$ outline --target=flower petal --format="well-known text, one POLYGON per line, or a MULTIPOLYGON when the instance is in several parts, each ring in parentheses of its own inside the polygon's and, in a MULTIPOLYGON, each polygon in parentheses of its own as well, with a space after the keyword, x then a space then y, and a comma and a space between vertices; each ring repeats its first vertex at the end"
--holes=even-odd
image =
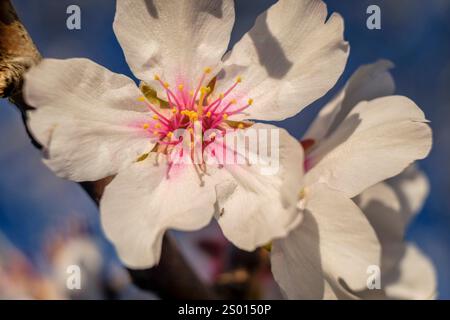
POLYGON ((352 286, 362 288, 366 287, 368 265, 380 265, 380 247, 376 236, 372 228, 363 214, 355 204, 342 193, 331 189, 321 184, 317 184, 308 188, 306 195, 306 205, 304 221, 284 239, 274 241, 271 256, 272 269, 275 279, 289 298, 294 299, 323 299, 325 290, 330 295, 324 281, 335 283, 341 279, 352 286))
POLYGON ((385 289, 387 297, 397 299, 415 299, 419 300, 426 299, 434 299, 437 294, 437 290, 436 273, 432 263, 416 246, 410 244, 407 248, 406 253, 399 267, 399 275, 391 275, 391 277, 387 279, 388 284, 385 289))
POLYGON ((113 174, 132 163, 141 155, 150 151, 154 145, 142 129, 133 124, 143 121, 148 114, 144 106, 136 100, 141 94, 133 81, 125 76, 117 74, 87 59, 70 59, 66 60, 44 59, 41 63, 26 74, 24 90, 26 101, 37 109, 28 113, 30 128, 34 137, 44 146, 48 158, 44 162, 60 176, 77 181, 86 181, 97 180, 113 174))
POLYGON ((406 245, 405 252, 396 269, 391 270, 387 273, 382 273, 381 280, 382 290, 371 290, 367 289, 359 292, 351 292, 349 289, 342 286, 334 289, 334 293, 340 295, 347 295, 353 299, 376 300, 386 300, 390 299, 397 300, 418 300, 435 299, 437 295, 437 287, 436 272, 431 261, 413 244, 406 245))
POLYGON ((408 224, 412 218, 419 213, 429 193, 429 182, 427 176, 422 171, 418 169, 417 165, 413 164, 406 169, 400 174, 385 182, 390 185, 396 193, 401 204, 401 215, 405 224, 408 224))
POLYGON ((330 188, 344 192, 349 197, 353 197, 374 184, 391 177, 399 173, 415 160, 424 158, 430 152, 432 141, 431 130, 427 124, 423 113, 414 102, 405 97, 399 96, 390 96, 376 99, 369 102, 361 102, 351 111, 342 123, 331 136, 311 151, 307 158, 307 166, 312 169, 305 175, 306 185, 318 182, 326 183, 330 188))
MULTIPOLYGON (((237 150, 241 157, 258 159, 250 164, 245 163, 240 165, 225 164, 225 168, 232 179, 217 186, 218 206, 222 213, 218 218, 218 222, 227 238, 239 248, 249 251, 266 244, 273 239, 284 236, 300 222, 301 217, 296 206, 303 173, 302 167, 303 159, 303 153, 297 141, 284 130, 270 125, 257 124, 243 131, 238 130, 244 134, 235 136, 240 143, 246 140, 245 136, 253 132, 257 137, 259 150, 251 149, 247 144, 244 152, 237 150), (264 137, 270 135, 267 148, 271 152, 267 159, 261 150, 264 149, 264 137), (274 163, 268 163, 269 158, 274 163)), ((231 145, 231 139, 226 135, 228 149, 235 151, 235 147, 231 145)))
POLYGON ((188 231, 200 229, 209 223, 215 211, 216 194, 214 188, 218 181, 222 181, 220 172, 210 175, 201 175, 193 165, 173 164, 168 172, 166 155, 151 153, 146 160, 134 164, 127 169, 120 172, 106 188, 100 205, 102 225, 107 236, 114 244, 121 259, 126 265, 132 268, 150 268, 159 262, 163 235, 167 229, 174 229, 188 231))
MULTIPOLYGON (((234 2, 230 0, 192 0, 178 1, 156 0, 118 0, 114 25, 114 30, 119 42, 123 49, 128 63, 136 77, 151 84, 155 73, 172 85, 183 83, 187 86, 193 84, 189 81, 199 81, 205 67, 214 68, 220 61, 228 46, 232 28, 234 23, 234 2)), ((159 84, 153 87, 158 88, 159 84)))
POLYGON ((234 91, 234 98, 253 98, 255 102, 245 115, 233 117, 238 118, 269 120, 283 120, 296 114, 308 105, 326 93, 336 82, 342 73, 346 63, 349 51, 348 45, 343 39, 343 19, 337 14, 332 14, 327 21, 327 7, 321 0, 280 0, 266 12, 259 16, 254 27, 235 45, 231 53, 224 62, 223 81, 218 81, 218 90, 223 92, 229 87, 237 76, 242 76, 243 81, 234 91))
POLYGON ((385 60, 380 60, 374 63, 362 66, 358 68, 348 81, 343 89, 325 106, 321 110, 313 122, 304 136, 304 139, 312 139, 317 142, 330 135, 342 122, 348 114, 359 102, 373 100, 373 99, 394 94, 395 88, 395 84, 389 69, 393 68, 393 64, 389 61, 385 60))

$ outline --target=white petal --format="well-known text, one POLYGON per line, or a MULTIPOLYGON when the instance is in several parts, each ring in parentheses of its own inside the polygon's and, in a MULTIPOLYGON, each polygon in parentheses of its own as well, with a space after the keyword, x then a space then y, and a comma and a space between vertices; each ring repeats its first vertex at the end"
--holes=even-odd
POLYGON ((317 182, 323 182, 333 189, 342 191, 350 197, 355 196, 374 184, 398 174, 414 161, 426 157, 430 150, 432 142, 431 130, 427 124, 423 113, 412 100, 400 96, 390 96, 376 99, 369 102, 362 102, 357 105, 329 138, 325 140, 307 156, 307 167, 312 168, 306 175, 307 185, 317 182))
POLYGON ((412 217, 419 213, 429 193, 429 182, 427 176, 417 168, 417 165, 411 165, 400 174, 389 180, 387 182, 395 191, 401 203, 401 214, 406 224, 409 223, 412 217))
POLYGON ((113 242, 122 261, 131 268, 148 268, 158 263, 160 257, 163 234, 168 229, 173 229, 189 231, 199 229, 207 225, 214 214, 216 198, 214 187, 220 179, 220 172, 211 175, 200 175, 198 170, 192 165, 173 164, 168 172, 166 156, 159 154, 151 153, 146 160, 136 163, 127 169, 119 173, 105 190, 100 207, 102 224, 107 237, 113 242))
POLYGON ((353 200, 359 206, 366 216, 377 235, 382 247, 382 262, 380 266, 382 271, 382 275, 396 267, 403 255, 405 250, 404 236, 407 225, 401 213, 402 205, 396 192, 388 183, 379 183, 365 191, 353 200))
MULTIPOLYGON (((301 218, 296 205, 301 184, 303 172, 302 168, 303 158, 302 150, 297 141, 284 130, 270 125, 257 124, 244 131, 248 134, 252 130, 257 134, 259 147, 263 146, 262 137, 278 132, 278 136, 269 139, 268 151, 273 148, 271 156, 267 159, 263 159, 265 154, 260 150, 251 150, 249 146, 244 150, 247 154, 246 158, 257 157, 258 161, 251 164, 243 164, 239 165, 225 164, 225 168, 232 179, 217 186, 218 200, 218 205, 222 213, 218 218, 218 222, 227 238, 238 247, 251 252, 257 247, 266 244, 274 238, 283 237, 299 223, 301 218), (273 163, 266 162, 269 159, 274 159, 273 163)), ((231 151, 236 149, 230 144, 231 140, 227 138, 227 145, 231 151)), ((238 135, 237 141, 244 141, 245 135, 238 135)), ((244 157, 246 155, 239 150, 240 156, 244 157)))
POLYGON ((271 257, 272 269, 275 279, 290 299, 320 299, 324 297, 325 287, 324 281, 337 282, 341 279, 353 287, 365 288, 367 279, 367 268, 371 265, 380 265, 380 246, 373 230, 364 215, 355 204, 342 193, 330 189, 323 185, 318 184, 309 188, 306 193, 307 201, 303 222, 286 238, 275 241, 273 245, 273 252, 271 257))
POLYGON ((182 83, 193 86, 192 81, 198 82, 205 67, 214 68, 220 61, 228 46, 231 32, 234 22, 234 2, 230 0, 192 0, 178 1, 156 0, 118 0, 114 23, 114 31, 124 51, 126 59, 134 74, 140 79, 152 83, 154 75, 157 74, 172 85, 182 83))
POLYGON ((375 63, 362 66, 353 74, 344 87, 326 106, 322 108, 318 115, 304 136, 304 139, 312 139, 317 142, 325 137, 330 135, 339 125, 345 118, 348 114, 359 102, 372 100, 379 97, 388 96, 394 94, 395 88, 395 84, 389 69, 393 68, 393 64, 389 61, 385 60, 380 60, 375 63))
POLYGON ((384 182, 379 183, 360 194, 354 200, 358 206, 362 209, 375 231, 382 245, 383 252, 382 267, 382 272, 385 273, 396 267, 406 251, 406 245, 404 239, 407 227, 411 217, 418 213, 428 193, 428 181, 425 175, 417 169, 414 164, 395 177, 384 182))
POLYGON ((46 164, 60 176, 78 181, 96 180, 113 174, 132 163, 141 155, 150 151, 154 145, 142 129, 137 124, 148 117, 146 110, 137 99, 141 94, 133 81, 125 76, 113 73, 107 69, 87 59, 70 59, 66 60, 46 59, 26 74, 24 91, 26 101, 37 109, 28 113, 29 125, 33 135, 44 147, 47 154, 46 164))
POLYGON ((417 247, 411 244, 408 247, 399 267, 399 275, 394 275, 386 280, 390 283, 386 286, 385 291, 388 298, 403 299, 434 299, 437 294, 437 290, 436 273, 430 260, 425 256, 421 252, 417 247))
POLYGON ((340 76, 345 66, 349 51, 348 45, 343 39, 343 33, 344 29, 343 20, 338 14, 332 14, 327 21, 327 7, 321 0, 280 0, 266 12, 259 16, 254 27, 235 45, 231 53, 225 61, 223 80, 218 82, 218 91, 225 91, 232 83, 237 76, 242 76, 243 82, 234 90, 234 98, 252 98, 256 101, 241 118, 268 120, 281 120, 295 115, 308 105, 326 93, 336 82, 340 76))

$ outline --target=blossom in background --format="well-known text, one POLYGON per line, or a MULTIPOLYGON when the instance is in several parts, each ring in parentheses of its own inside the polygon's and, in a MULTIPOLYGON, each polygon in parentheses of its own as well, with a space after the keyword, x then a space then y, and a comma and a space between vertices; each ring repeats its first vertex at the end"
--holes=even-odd
MULTIPOLYGON (((100 205, 102 222, 106 235, 115 245, 121 259, 131 268, 151 267, 159 261, 163 234, 167 229, 194 230, 206 226, 215 215, 226 237, 239 248, 251 250, 275 238, 284 236, 300 223, 301 215, 295 204, 301 184, 303 155, 295 140, 284 130, 243 120, 282 120, 294 115, 328 91, 335 83, 343 71, 348 55, 348 45, 343 39, 343 19, 335 13, 328 18, 325 4, 319 0, 281 0, 260 16, 251 30, 225 56, 234 22, 234 2, 230 0, 188 0, 183 2, 160 0, 117 0, 114 30, 130 67, 136 77, 143 81, 140 90, 131 79, 114 73, 86 59, 55 60, 46 59, 26 75, 24 90, 26 101, 37 109, 29 113, 29 125, 34 136, 44 147, 46 164, 59 176, 77 181, 90 181, 117 175, 105 191, 100 205), (255 130, 279 130, 279 169, 274 175, 262 175, 260 164, 216 165, 174 163, 172 156, 188 141, 174 137, 178 128, 191 133, 200 127, 202 137, 201 150, 219 142, 218 148, 227 146, 205 133, 213 128, 227 136, 228 132, 255 130)), ((188 154, 180 152, 180 157, 192 157, 190 148, 188 154)), ((212 148, 210 157, 220 150, 212 148)))
POLYGON ((437 295, 436 273, 431 262, 414 244, 408 243, 404 240, 406 229, 413 217, 419 213, 428 194, 429 186, 427 177, 413 164, 399 175, 384 182, 378 184, 366 190, 354 199, 355 203, 359 206, 366 216, 374 229, 381 244, 382 251, 381 262, 381 284, 382 290, 365 290, 358 292, 349 291, 348 288, 334 288, 335 297, 367 299, 434 299, 437 295))
MULTIPOLYGON (((372 193, 385 185, 371 186, 400 173, 414 161, 426 157, 430 150, 432 142, 431 132, 423 113, 413 101, 401 96, 393 96, 394 82, 388 70, 393 65, 386 61, 380 61, 375 64, 364 66, 357 70, 340 93, 323 108, 305 135, 302 144, 305 150, 305 175, 299 206, 304 212, 303 222, 285 238, 273 242, 271 260, 274 277, 288 298, 314 299, 344 297, 364 297, 364 291, 367 287, 368 267, 372 265, 382 266, 382 280, 393 281, 393 289, 384 286, 384 294, 389 297, 404 294, 394 286, 399 286, 391 272, 393 267, 386 266, 387 261, 403 270, 412 259, 422 261, 421 265, 429 271, 424 277, 429 279, 430 267, 415 249, 404 250, 403 237, 406 221, 397 221, 403 209, 398 206, 398 201, 404 201, 408 206, 411 201, 421 202, 423 198, 423 182, 414 183, 400 188, 407 194, 416 192, 420 194, 404 199, 391 192, 372 193), (401 247, 406 253, 405 260, 401 261, 397 251, 395 259, 388 257, 393 247, 401 247), (370 197, 378 196, 381 205, 376 213, 367 203, 370 197), (394 227, 395 223, 397 230, 388 230, 385 226, 394 227), (384 219, 385 227, 380 225, 380 219, 384 219), (361 194, 358 201, 351 200, 361 194)), ((413 281, 408 273, 401 275, 399 281, 413 281)), ((418 212, 420 205, 416 203, 409 212, 418 212)), ((428 291, 433 291, 433 280, 427 286, 428 291)))

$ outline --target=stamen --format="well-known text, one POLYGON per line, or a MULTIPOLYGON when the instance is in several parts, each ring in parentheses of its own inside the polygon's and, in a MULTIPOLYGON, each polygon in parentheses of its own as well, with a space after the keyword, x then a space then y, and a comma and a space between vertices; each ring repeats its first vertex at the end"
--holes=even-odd
POLYGON ((203 107, 205 96, 210 92, 210 88, 208 87, 202 87, 200 91, 201 91, 201 93, 198 105, 198 111, 199 117, 201 117, 203 113, 203 107))

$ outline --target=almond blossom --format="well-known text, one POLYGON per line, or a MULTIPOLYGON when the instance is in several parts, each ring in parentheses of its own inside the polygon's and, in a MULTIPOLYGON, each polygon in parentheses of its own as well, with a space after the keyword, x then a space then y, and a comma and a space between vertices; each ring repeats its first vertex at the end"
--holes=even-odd
MULTIPOLYGON (((319 0, 280 0, 260 16, 251 30, 226 54, 235 17, 233 0, 188 0, 184 1, 148 0, 118 0, 113 28, 133 74, 142 82, 139 89, 129 77, 114 73, 87 59, 46 59, 27 74, 24 91, 27 102, 37 109, 29 113, 29 125, 34 136, 44 147, 46 164, 59 176, 77 181, 92 181, 111 176, 116 176, 106 189, 100 204, 102 222, 106 235, 115 245, 119 256, 129 267, 144 268, 154 266, 159 260, 164 232, 168 229, 195 230, 204 227, 215 217, 227 238, 241 249, 252 250, 276 238, 283 237, 300 223, 301 215, 295 203, 301 184, 303 155, 295 140, 286 131, 264 124, 255 124, 248 120, 282 120, 292 116, 323 95, 333 86, 343 71, 348 55, 348 45, 343 39, 343 19, 335 13, 328 18, 325 4, 319 0), (277 148, 279 167, 273 175, 262 174, 262 164, 234 164, 186 163, 173 160, 191 158, 195 155, 194 130, 201 130, 200 153, 213 143, 220 146, 221 140, 206 133, 216 129, 226 138, 230 131, 246 133, 249 129, 259 132, 266 130, 279 130, 279 141, 271 141, 277 148), (175 137, 178 130, 186 131, 190 140, 175 137), (183 153, 184 148, 185 144, 192 147, 183 153)), ((212 149, 208 157, 216 157, 224 148, 212 149)), ((221 147, 231 148, 223 142, 221 147)))
MULTIPOLYGON (((430 279, 430 268, 414 247, 406 250, 402 240, 406 221, 397 221, 402 209, 398 205, 399 200, 410 202, 421 198, 421 181, 410 186, 410 192, 419 187, 419 194, 403 199, 391 190, 389 194, 379 191, 384 185, 371 186, 400 173, 414 161, 426 157, 430 150, 432 142, 431 132, 423 113, 415 103, 406 97, 392 95, 394 91, 394 82, 388 70, 393 65, 386 61, 380 61, 375 64, 364 66, 357 70, 340 93, 323 108, 305 135, 302 144, 305 150, 305 175, 298 205, 304 213, 303 222, 284 239, 274 240, 271 254, 272 270, 274 277, 287 297, 293 299, 319 299, 364 297, 367 287, 368 267, 373 265, 382 267, 382 281, 391 279, 392 285, 402 287, 405 283, 397 284, 392 277, 392 268, 385 265, 387 260, 403 270, 408 267, 405 263, 419 260, 428 273, 425 278, 430 279), (402 249, 402 253, 406 252, 405 261, 399 262, 399 255, 393 260, 389 251, 396 247, 402 249), (368 200, 376 197, 381 205, 375 211, 366 204, 368 200), (396 231, 389 230, 396 223, 396 231), (360 194, 359 200, 351 199, 360 194)), ((404 291, 397 295, 389 293, 389 287, 384 287, 384 296, 406 296, 404 291)), ((410 282, 416 281, 409 271, 403 271, 410 282)), ((410 212, 418 212, 420 205, 414 204, 410 212)), ((433 288, 433 281, 424 287, 433 288)))

